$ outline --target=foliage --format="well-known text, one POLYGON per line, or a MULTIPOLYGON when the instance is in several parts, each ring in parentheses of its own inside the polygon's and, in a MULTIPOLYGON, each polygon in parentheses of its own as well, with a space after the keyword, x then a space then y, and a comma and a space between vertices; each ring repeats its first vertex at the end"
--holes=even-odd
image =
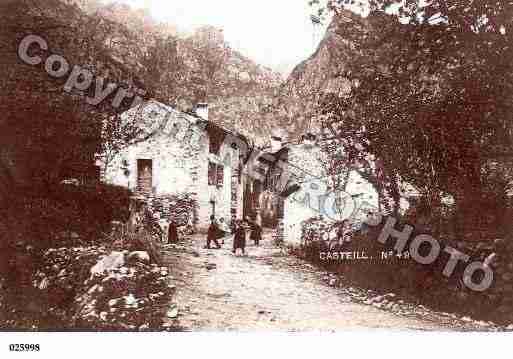
POLYGON ((502 1, 492 5, 484 1, 448 2, 444 1, 420 2, 370 1, 371 13, 368 18, 360 18, 341 9, 339 5, 348 5, 347 1, 333 1, 330 8, 335 12, 335 32, 347 42, 338 45, 351 49, 351 62, 345 62, 339 77, 351 83, 350 94, 327 94, 322 101, 323 122, 332 143, 343 148, 343 154, 337 158, 348 166, 354 166, 383 193, 388 192, 397 211, 401 183, 406 182, 414 186, 434 207, 439 206, 443 194, 451 194, 466 223, 475 222, 484 200, 498 201, 505 196, 503 190, 492 193, 485 189, 491 186, 483 170, 490 163, 504 165, 511 153, 512 131, 510 118, 511 108, 513 50, 511 46, 511 4, 502 1), (394 16, 375 11, 390 10, 393 3, 402 24, 394 16))

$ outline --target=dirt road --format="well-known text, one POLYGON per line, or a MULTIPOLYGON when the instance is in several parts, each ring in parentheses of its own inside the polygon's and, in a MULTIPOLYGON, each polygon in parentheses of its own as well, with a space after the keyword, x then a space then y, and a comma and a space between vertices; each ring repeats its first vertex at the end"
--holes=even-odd
POLYGON ((361 289, 344 287, 338 288, 331 287, 323 281, 325 273, 273 246, 268 235, 261 247, 255 247, 251 244, 248 248, 248 257, 236 257, 231 252, 231 240, 227 240, 222 249, 203 249, 204 237, 196 236, 186 240, 179 245, 166 247, 165 256, 177 288, 175 301, 179 312, 177 319, 168 319, 169 323, 178 324, 186 330, 196 331, 221 330, 251 331, 258 330, 301 331, 308 330, 321 331, 367 329, 420 330, 491 330, 490 326, 444 313, 433 312, 421 306, 415 306, 399 302, 389 308, 378 308, 372 304, 362 304, 372 297, 373 293, 361 289))

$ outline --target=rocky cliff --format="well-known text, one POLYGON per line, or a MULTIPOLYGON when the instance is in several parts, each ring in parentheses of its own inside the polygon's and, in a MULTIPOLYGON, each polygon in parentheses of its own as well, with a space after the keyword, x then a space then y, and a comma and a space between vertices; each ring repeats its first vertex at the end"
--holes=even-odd
MULTIPOLYGON (((304 102, 304 106, 312 109, 309 118, 298 114, 297 118, 306 121, 306 125, 297 125, 313 132, 319 131, 317 120, 315 108, 322 95, 333 94, 339 97, 345 97, 351 94, 351 89, 355 82, 348 65, 352 63, 358 57, 367 54, 371 57, 375 52, 381 53, 387 46, 384 40, 388 31, 393 28, 397 29, 398 21, 391 16, 380 13, 374 13, 365 18, 350 11, 341 11, 334 17, 316 51, 313 55, 296 66, 284 84, 285 92, 290 102, 304 102), (372 46, 368 46, 368 39, 372 39, 372 46)), ((379 62, 372 65, 379 67, 379 62)))

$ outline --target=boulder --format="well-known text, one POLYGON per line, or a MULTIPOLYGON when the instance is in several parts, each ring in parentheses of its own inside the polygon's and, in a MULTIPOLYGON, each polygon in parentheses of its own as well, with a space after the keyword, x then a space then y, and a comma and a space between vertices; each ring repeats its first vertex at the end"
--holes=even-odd
POLYGON ((111 271, 124 265, 125 264, 124 253, 122 252, 112 251, 109 255, 104 257, 97 262, 90 270, 92 276, 99 275, 103 274, 103 273, 111 271))
POLYGON ((145 263, 149 263, 150 261, 150 257, 148 253, 149 252, 143 251, 133 251, 135 252, 131 252, 128 256, 128 260, 133 261, 137 261, 145 263))

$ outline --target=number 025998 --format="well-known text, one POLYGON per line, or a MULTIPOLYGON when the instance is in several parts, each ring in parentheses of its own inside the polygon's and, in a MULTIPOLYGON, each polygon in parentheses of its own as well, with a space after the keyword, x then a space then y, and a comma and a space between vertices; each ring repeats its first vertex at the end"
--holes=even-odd
POLYGON ((27 351, 34 352, 39 352, 40 350, 40 345, 38 344, 10 344, 9 347, 9 351, 14 352, 29 352, 27 351))

